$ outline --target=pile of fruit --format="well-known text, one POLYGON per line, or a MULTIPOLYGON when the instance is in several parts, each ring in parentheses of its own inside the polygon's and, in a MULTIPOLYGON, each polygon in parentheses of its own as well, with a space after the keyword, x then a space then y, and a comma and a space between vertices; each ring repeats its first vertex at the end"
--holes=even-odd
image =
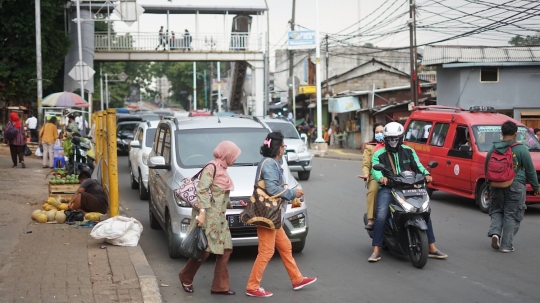
POLYGON ((68 210, 68 203, 62 203, 65 202, 70 202, 66 199, 61 199, 64 200, 60 202, 56 199, 50 196, 43 205, 43 210, 39 209, 34 211, 31 216, 32 219, 40 223, 52 222, 55 221, 58 223, 64 223, 66 220, 66 216, 64 212, 66 210, 68 210))
POLYGON ((52 184, 79 184, 78 176, 73 174, 72 175, 68 175, 67 174, 63 175, 58 175, 54 176, 54 175, 49 179, 49 183, 52 184))

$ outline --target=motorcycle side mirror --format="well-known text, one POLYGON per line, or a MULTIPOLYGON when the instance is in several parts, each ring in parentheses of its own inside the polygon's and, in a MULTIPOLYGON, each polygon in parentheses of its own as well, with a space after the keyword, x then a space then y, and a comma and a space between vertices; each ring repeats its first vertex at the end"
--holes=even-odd
POLYGON ((428 163, 428 167, 430 168, 434 168, 438 166, 438 162, 436 161, 431 161, 428 163))
POLYGON ((382 164, 375 164, 373 167, 374 170, 381 171, 385 170, 385 166, 382 164))

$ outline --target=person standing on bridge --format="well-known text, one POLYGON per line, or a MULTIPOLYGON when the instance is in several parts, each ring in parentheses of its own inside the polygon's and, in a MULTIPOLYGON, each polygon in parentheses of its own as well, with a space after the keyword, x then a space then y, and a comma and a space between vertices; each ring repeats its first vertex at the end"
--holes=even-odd
POLYGON ((192 38, 188 30, 189 29, 185 29, 184 39, 183 45, 184 49, 189 50, 191 50, 191 46, 192 38))
POLYGON ((161 45, 162 46, 165 48, 164 37, 164 28, 162 25, 159 31, 159 43, 157 47, 156 48, 157 51, 161 45))

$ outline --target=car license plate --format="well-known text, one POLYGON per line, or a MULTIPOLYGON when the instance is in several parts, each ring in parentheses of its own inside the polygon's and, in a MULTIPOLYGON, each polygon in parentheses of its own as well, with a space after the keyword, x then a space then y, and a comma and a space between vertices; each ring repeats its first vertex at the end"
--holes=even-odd
POLYGON ((240 216, 241 215, 227 215, 226 218, 230 227, 236 227, 253 226, 250 224, 246 224, 241 221, 240 216))
POLYGON ((404 196, 407 197, 415 196, 419 196, 423 195, 427 193, 425 189, 407 189, 402 191, 404 196))

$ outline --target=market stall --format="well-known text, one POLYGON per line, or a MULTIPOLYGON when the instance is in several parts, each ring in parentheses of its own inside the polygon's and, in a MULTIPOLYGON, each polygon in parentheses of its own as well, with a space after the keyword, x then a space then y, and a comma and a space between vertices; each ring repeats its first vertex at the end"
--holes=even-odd
POLYGON ((362 143, 361 139, 360 124, 359 118, 357 116, 356 112, 361 109, 361 105, 357 96, 347 96, 345 97, 330 98, 328 101, 328 111, 338 116, 340 123, 340 131, 338 135, 339 139, 344 144, 340 144, 344 147, 355 149, 360 149, 362 143))

